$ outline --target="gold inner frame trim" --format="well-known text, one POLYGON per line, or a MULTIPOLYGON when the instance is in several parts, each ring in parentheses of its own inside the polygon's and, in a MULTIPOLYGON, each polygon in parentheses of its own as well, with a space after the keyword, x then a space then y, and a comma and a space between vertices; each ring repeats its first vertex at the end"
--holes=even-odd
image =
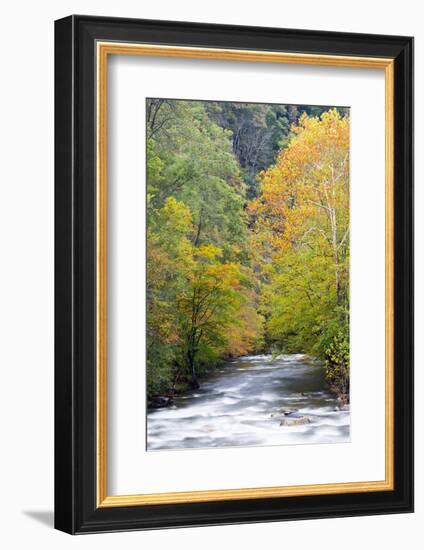
POLYGON ((97 507, 137 506, 153 504, 165 504, 298 496, 384 491, 394 490, 394 262, 394 60, 389 58, 358 57, 246 50, 169 46, 146 44, 98 41, 96 45, 97 63, 97 228, 97 337, 96 346, 97 376, 97 507), (109 55, 129 55, 256 62, 359 68, 385 69, 385 132, 386 136, 385 181, 385 300, 386 304, 385 327, 385 480, 373 481, 234 489, 108 496, 107 488, 107 63, 109 55))

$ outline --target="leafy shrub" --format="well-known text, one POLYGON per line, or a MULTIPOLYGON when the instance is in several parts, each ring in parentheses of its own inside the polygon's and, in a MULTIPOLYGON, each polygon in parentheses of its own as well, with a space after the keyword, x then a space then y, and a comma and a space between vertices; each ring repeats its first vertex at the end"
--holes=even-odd
POLYGON ((337 394, 345 404, 349 401, 349 379, 350 357, 349 334, 343 330, 339 330, 325 351, 326 367, 325 374, 327 382, 331 390, 337 394))

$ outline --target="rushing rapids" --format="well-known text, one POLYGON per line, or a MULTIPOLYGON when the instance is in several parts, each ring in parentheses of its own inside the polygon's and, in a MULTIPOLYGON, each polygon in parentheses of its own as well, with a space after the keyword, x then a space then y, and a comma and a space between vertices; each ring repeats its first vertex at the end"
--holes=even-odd
POLYGON ((149 412, 147 418, 147 450, 272 445, 344 443, 350 441, 350 413, 348 408, 344 407, 326 390, 323 369, 312 362, 306 356, 293 354, 274 357, 269 355, 245 356, 223 364, 199 389, 175 398, 173 406, 149 412))

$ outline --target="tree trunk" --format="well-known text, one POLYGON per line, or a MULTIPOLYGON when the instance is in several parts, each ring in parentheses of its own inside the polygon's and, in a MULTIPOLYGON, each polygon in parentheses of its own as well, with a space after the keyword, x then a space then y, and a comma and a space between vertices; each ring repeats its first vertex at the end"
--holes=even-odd
POLYGON ((336 213, 334 208, 330 207, 329 210, 330 215, 331 231, 331 237, 333 253, 333 258, 335 274, 335 285, 337 300, 338 304, 340 301, 340 283, 339 260, 338 248, 337 233, 337 226, 336 213))
POLYGON ((195 368, 194 354, 192 349, 189 349, 187 355, 187 359, 189 368, 191 375, 191 385, 193 389, 198 389, 200 386, 196 373, 195 368))

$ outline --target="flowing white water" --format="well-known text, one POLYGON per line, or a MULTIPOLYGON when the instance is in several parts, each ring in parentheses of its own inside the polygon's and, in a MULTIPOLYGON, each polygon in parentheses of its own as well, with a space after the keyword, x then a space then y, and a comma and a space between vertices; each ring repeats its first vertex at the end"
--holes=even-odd
POLYGON ((149 412, 147 416, 147 450, 272 445, 333 443, 342 443, 350 441, 350 410, 340 410, 340 404, 325 388, 323 369, 302 355, 292 354, 274 358, 269 355, 246 356, 222 365, 208 381, 202 384, 200 389, 176 398, 174 406, 149 412), (291 418, 306 418, 308 423, 293 425, 291 418))

